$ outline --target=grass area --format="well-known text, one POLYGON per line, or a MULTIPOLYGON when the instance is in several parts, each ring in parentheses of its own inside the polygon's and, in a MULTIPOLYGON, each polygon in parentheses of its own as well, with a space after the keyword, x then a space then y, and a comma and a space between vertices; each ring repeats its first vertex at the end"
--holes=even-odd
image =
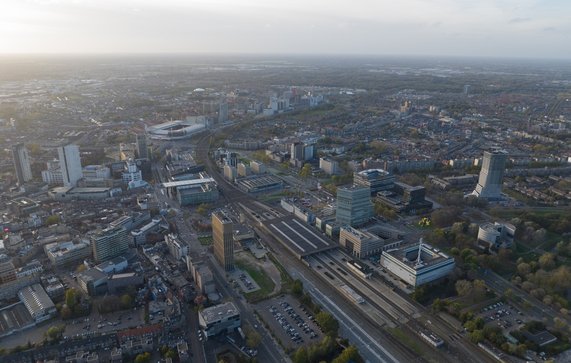
POLYGON ((279 270, 281 279, 282 286, 290 285, 289 284, 293 281, 290 275, 273 254, 268 254, 268 255, 270 259, 275 266, 279 270))
POLYGON ((269 297, 273 290, 275 286, 274 282, 258 267, 251 264, 243 260, 236 260, 236 266, 240 269, 247 272, 250 276, 258 285, 260 289, 256 291, 243 294, 249 302, 255 302, 260 301, 269 297))
POLYGON ((213 241, 212 236, 200 236, 202 237, 198 237, 198 239, 201 245, 206 246, 207 246, 211 245, 213 241))
POLYGON ((394 328, 385 328, 389 333, 403 344, 412 350, 420 356, 424 355, 425 351, 424 347, 419 342, 420 337, 413 337, 408 334, 399 327, 394 328))

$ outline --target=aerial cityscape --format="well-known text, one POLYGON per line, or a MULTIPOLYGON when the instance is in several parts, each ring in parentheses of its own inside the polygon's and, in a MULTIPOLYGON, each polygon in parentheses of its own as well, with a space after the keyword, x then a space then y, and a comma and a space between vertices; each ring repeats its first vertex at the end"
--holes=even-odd
MULTIPOLYGON (((281 17, 294 16, 303 3, 265 5, 257 1, 204 3, 169 0, 162 6, 150 1, 89 2, 8 0, 0 12, 0 89, 0 362, 202 362, 383 363, 404 362, 571 362, 571 55, 544 42, 541 54, 511 51, 498 40, 488 42, 495 52, 468 53, 469 37, 461 31, 448 52, 434 46, 428 51, 409 52, 400 47, 408 34, 397 35, 400 44, 383 52, 349 47, 341 36, 338 45, 319 28, 315 52, 301 39, 298 49, 292 46, 299 28, 280 37, 281 17), (197 49, 171 48, 176 32, 185 13, 199 24, 208 22, 191 11, 241 23, 269 11, 277 13, 260 32, 283 44, 282 50, 247 47, 239 37, 253 31, 248 26, 225 37, 203 33, 207 41, 188 40, 197 49), (144 48, 126 28, 115 37, 108 34, 123 17, 128 25, 155 10, 162 29, 144 48), (62 39, 29 37, 34 30, 8 26, 37 17, 40 31, 74 15, 90 29, 97 21, 110 26, 100 33, 78 28, 76 37, 58 32, 78 26, 72 21, 52 30, 62 39), (93 53, 74 43, 81 39, 93 41, 93 53), (234 21, 223 8, 245 17, 234 21), (19 35, 21 42, 5 39, 11 33, 19 35), (173 16, 171 27, 159 14, 173 16)), ((522 29, 506 33, 506 38, 524 39, 532 24, 542 26, 550 41, 566 31, 553 7, 525 4, 510 8, 491 0, 490 15, 514 10, 507 23, 522 29)), ((374 28, 364 9, 337 4, 313 21, 320 27, 331 26, 332 18, 374 28)), ((411 13, 411 22, 439 19, 420 4, 411 13)), ((446 15, 466 9, 437 0, 432 3, 446 15)), ((302 10, 290 25, 298 27, 314 10, 302 10)), ((482 34, 501 32, 492 16, 482 34)), ((381 2, 399 21, 403 9, 381 2)), ((469 33, 474 25, 471 14, 461 16, 469 33)), ((528 44, 541 43, 543 34, 533 34, 528 44)), ((347 37, 358 37, 361 32, 348 26, 347 37)), ((485 6, 476 4, 470 11, 478 14, 485 6)))

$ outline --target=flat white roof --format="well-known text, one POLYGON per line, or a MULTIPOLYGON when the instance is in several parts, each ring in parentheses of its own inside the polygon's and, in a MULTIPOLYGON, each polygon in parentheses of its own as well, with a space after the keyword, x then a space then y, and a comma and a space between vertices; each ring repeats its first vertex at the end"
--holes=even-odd
POLYGON ((192 185, 196 185, 210 183, 216 181, 212 178, 211 177, 207 178, 195 179, 187 180, 183 180, 170 182, 162 183, 162 187, 167 188, 175 187, 192 185))

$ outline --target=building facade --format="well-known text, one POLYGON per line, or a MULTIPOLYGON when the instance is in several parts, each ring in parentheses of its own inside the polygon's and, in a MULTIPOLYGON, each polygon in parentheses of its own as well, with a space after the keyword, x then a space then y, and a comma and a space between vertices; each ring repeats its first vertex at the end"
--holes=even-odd
POLYGON ((370 193, 375 196, 377 192, 382 191, 389 190, 393 188, 395 180, 395 176, 387 171, 382 169, 369 169, 353 173, 355 174, 353 179, 354 185, 364 187, 370 188, 370 193))
POLYGON ((221 266, 227 271, 232 271, 234 268, 233 224, 230 218, 225 215, 223 211, 217 211, 212 214, 212 230, 214 254, 221 266))
POLYGON ((27 148, 25 146, 23 143, 19 143, 12 146, 13 156, 13 161, 16 173, 18 184, 21 185, 33 179, 30 160, 27 148))
POLYGON ((67 187, 74 187, 77 183, 83 176, 80 155, 79 146, 71 144, 70 145, 59 147, 58 150, 59 162, 62 173, 63 181, 63 185, 67 187))
POLYGON ((352 227, 356 227, 367 223, 373 215, 373 206, 371 200, 370 189, 367 187, 360 187, 345 187, 337 189, 337 200, 336 221, 341 225, 348 225, 352 227))
POLYGON ((231 302, 221 304, 207 308, 206 308, 199 312, 199 326, 204 332, 207 338, 223 333, 229 333, 241 326, 240 312, 236 306, 231 302))
POLYGON ((128 250, 129 242, 130 238, 128 233, 123 227, 117 227, 115 228, 108 228, 100 231, 91 237, 91 243, 93 254, 93 258, 98 262, 102 262, 121 255, 128 250))
POLYGON ((484 154, 482 164, 482 168, 479 175, 479 179, 475 189, 472 194, 480 198, 496 200, 501 198, 501 194, 503 179, 507 157, 507 154, 495 152, 494 153, 485 151, 484 154))

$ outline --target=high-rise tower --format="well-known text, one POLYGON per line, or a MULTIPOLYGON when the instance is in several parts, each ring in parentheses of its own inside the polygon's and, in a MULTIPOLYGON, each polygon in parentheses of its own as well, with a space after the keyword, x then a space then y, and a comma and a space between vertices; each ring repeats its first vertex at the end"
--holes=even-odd
POLYGON ((484 152, 482 167, 481 171, 480 171, 478 184, 472 194, 480 198, 491 199, 500 199, 504 172, 507 158, 507 153, 489 152, 484 152))
POLYGON ((64 186, 76 186, 78 180, 79 180, 83 177, 82 170, 79 148, 77 145, 70 144, 66 146, 60 147, 59 146, 58 151, 60 166, 62 171, 63 181, 64 186))
POLYGON ((19 185, 21 185, 28 181, 32 180, 32 174, 29 156, 28 151, 24 144, 20 143, 12 146, 13 156, 13 160, 19 185))
POLYGON ((214 254, 219 263, 223 266, 226 271, 232 271, 234 267, 233 224, 230 218, 221 211, 217 211, 212 214, 212 230, 214 254))

